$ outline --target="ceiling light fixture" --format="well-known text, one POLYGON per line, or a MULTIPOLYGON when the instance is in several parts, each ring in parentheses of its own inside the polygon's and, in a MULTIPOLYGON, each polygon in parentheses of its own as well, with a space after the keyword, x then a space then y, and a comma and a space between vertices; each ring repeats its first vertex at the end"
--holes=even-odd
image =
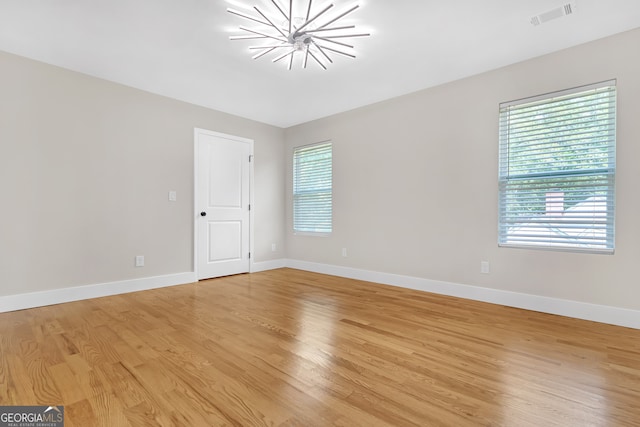
POLYGON ((287 9, 280 6, 276 0, 271 0, 270 10, 263 10, 256 6, 252 7, 258 15, 251 15, 228 8, 227 12, 252 22, 252 27, 242 26, 238 27, 245 35, 230 36, 230 40, 264 40, 263 44, 248 47, 250 50, 258 52, 252 58, 257 59, 271 53, 275 56, 271 62, 288 61, 288 69, 292 70, 295 57, 302 57, 302 67, 306 68, 310 57, 324 69, 327 70, 327 63, 333 63, 332 55, 336 54, 354 58, 353 45, 346 43, 344 39, 370 36, 369 33, 355 33, 355 25, 340 25, 336 23, 358 9, 359 5, 354 5, 335 15, 333 2, 314 9, 313 0, 309 0, 305 7, 300 10, 294 10, 294 0, 289 0, 287 9))

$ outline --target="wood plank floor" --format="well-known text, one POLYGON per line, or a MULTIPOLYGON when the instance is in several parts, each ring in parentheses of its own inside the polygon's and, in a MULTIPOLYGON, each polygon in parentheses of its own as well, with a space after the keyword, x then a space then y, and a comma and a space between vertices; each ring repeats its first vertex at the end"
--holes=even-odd
POLYGON ((640 426, 640 331, 295 270, 284 269, 205 281, 200 283, 0 314, 0 405, 65 404, 66 426, 469 426, 640 426))

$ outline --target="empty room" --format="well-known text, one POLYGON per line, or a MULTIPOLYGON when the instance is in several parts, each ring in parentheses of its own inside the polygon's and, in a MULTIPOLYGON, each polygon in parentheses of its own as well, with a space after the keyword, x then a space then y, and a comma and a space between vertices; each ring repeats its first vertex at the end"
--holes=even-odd
POLYGON ((515 1, 227 0, 152 1, 0 0, 0 308, 0 426, 533 426, 640 426, 640 251, 640 3, 636 0, 515 1))

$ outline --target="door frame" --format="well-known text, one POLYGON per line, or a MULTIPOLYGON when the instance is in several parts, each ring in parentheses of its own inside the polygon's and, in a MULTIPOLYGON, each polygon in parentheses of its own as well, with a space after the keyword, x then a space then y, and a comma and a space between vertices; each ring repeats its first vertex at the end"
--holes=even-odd
POLYGON ((198 279, 198 247, 199 239, 198 226, 199 222, 198 209, 198 199, 199 181, 198 177, 199 167, 199 134, 203 134, 249 144, 251 160, 249 164, 249 203, 251 207, 249 214, 249 251, 251 255, 249 261, 249 273, 253 272, 255 255, 253 250, 254 246, 254 190, 254 140, 246 138, 200 128, 194 128, 194 170, 193 213, 193 270, 197 281, 198 279))

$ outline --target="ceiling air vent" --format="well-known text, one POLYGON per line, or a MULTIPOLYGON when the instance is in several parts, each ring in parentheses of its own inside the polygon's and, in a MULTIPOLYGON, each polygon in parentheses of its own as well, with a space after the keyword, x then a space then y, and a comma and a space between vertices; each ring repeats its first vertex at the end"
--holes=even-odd
POLYGON ((531 23, 535 26, 545 23, 551 20, 559 18, 572 14, 576 12, 576 6, 575 2, 571 2, 543 13, 536 15, 531 18, 531 23))

